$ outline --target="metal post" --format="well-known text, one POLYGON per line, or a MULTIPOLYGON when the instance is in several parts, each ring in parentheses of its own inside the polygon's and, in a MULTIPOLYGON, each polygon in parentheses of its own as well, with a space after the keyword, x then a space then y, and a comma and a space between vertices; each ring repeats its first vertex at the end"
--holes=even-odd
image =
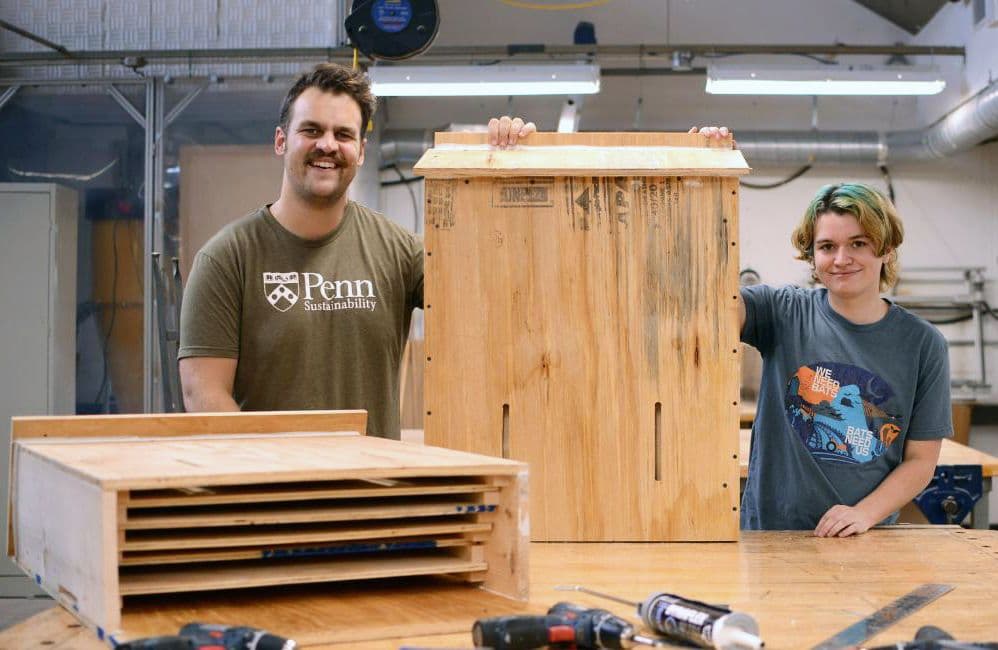
MULTIPOLYGON (((153 309, 155 309, 155 295, 151 281, 153 270, 152 251, 164 251, 164 229, 163 218, 164 196, 164 133, 166 128, 165 109, 165 83, 162 77, 156 77, 153 82, 155 99, 152 120, 154 131, 153 190, 153 231, 151 249, 146 249, 145 264, 149 274, 150 282, 144 286, 148 287, 150 311, 149 338, 146 342, 146 353, 149 359, 150 389, 148 412, 163 412, 163 391, 155 389, 164 379, 163 369, 159 367, 161 362, 158 352, 158 339, 166 333, 159 332, 153 309)), ((186 103, 170 113, 175 117, 196 97, 197 92, 185 98, 186 103)))
POLYGON ((154 120, 157 94, 154 80, 150 79, 145 84, 145 138, 144 153, 145 157, 144 180, 143 294, 143 412, 151 412, 153 392, 152 386, 153 356, 151 349, 153 339, 153 304, 151 255, 154 249, 155 211, 155 127, 154 120))

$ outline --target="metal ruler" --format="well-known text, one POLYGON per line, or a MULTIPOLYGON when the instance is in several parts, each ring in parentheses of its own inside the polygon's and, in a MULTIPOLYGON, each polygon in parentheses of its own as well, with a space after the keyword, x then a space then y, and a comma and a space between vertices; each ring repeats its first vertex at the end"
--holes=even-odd
POLYGON ((811 650, 837 650, 856 647, 861 643, 943 595, 954 589, 953 585, 937 584, 924 584, 863 619, 839 632, 816 646, 811 650))

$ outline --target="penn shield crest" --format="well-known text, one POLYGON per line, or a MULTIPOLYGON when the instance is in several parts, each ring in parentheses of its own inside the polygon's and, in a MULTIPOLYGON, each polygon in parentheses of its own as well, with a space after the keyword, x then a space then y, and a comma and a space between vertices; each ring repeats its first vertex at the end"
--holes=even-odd
POLYGON ((293 272, 283 273, 263 272, 263 279, 264 293, 268 302, 276 309, 282 312, 286 312, 298 302, 300 293, 299 272, 293 272))

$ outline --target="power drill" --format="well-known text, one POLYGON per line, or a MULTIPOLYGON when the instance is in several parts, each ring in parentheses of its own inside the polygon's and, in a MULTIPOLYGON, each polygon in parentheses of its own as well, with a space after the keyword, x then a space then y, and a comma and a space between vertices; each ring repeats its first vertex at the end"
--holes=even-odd
POLYGON ((262 630, 245 626, 231 626, 191 623, 181 627, 178 635, 145 638, 117 645, 115 650, 294 650, 298 647, 295 641, 283 638, 262 630))
POLYGON ((477 620, 471 632, 476 646, 490 647, 494 650, 526 650, 548 646, 565 648, 622 650, 640 645, 659 646, 659 640, 637 634, 633 625, 606 610, 589 608, 566 602, 560 602, 549 609, 547 616, 525 615, 506 616, 477 620))

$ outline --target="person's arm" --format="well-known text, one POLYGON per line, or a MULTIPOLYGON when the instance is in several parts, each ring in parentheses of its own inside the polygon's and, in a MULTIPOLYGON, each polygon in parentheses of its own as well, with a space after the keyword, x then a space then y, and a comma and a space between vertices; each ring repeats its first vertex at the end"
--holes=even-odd
POLYGON ((738 324, 739 322, 738 330, 740 337, 743 332, 747 318, 747 313, 745 303, 740 290, 737 295, 737 301, 739 316, 738 324))
POLYGON ((887 476, 877 488, 854 506, 838 505, 832 507, 824 514, 814 531, 817 537, 844 537, 863 533, 910 501, 928 485, 935 471, 942 443, 941 439, 929 440, 909 440, 905 443, 902 462, 887 476))
POLYGON ((237 363, 237 359, 209 357, 188 357, 179 360, 179 368, 183 390, 184 405, 187 412, 228 412, 241 410, 232 395, 237 363))

